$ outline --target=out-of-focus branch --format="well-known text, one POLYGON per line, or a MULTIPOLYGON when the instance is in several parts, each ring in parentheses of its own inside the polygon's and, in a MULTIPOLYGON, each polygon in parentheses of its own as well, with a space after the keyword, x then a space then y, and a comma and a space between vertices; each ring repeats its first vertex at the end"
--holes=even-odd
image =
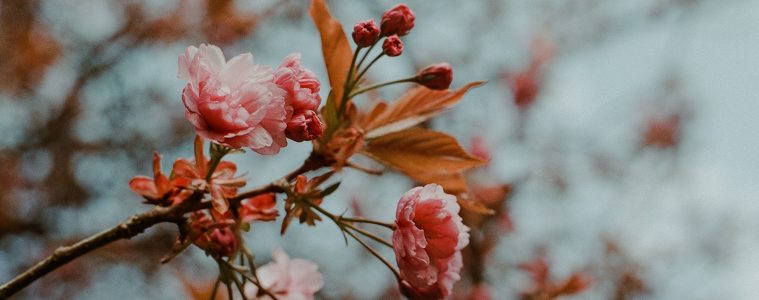
MULTIPOLYGON (((171 207, 156 207, 146 212, 134 215, 125 221, 114 227, 84 239, 72 245, 59 247, 54 253, 0 287, 0 298, 4 299, 14 294, 45 275, 73 260, 89 252, 121 239, 128 239, 141 233, 146 229, 159 223, 168 222, 175 222, 181 219, 183 214, 191 209, 188 205, 180 205, 171 207)), ((187 200, 199 200, 199 195, 187 200)))
MULTIPOLYGON (((178 223, 184 221, 184 215, 190 212, 213 207, 210 201, 201 202, 203 194, 197 193, 178 205, 167 207, 157 206, 146 212, 134 215, 116 226, 84 239, 72 245, 59 247, 54 253, 14 278, 0 287, 0 299, 5 299, 18 292, 33 282, 69 262, 85 254, 121 239, 129 239, 143 232, 148 228, 160 223, 178 223)), ((244 199, 271 192, 282 192, 281 182, 291 180, 303 173, 321 168, 329 164, 317 154, 311 154, 298 169, 271 183, 240 194, 234 198, 228 199, 231 203, 238 203, 244 199)))

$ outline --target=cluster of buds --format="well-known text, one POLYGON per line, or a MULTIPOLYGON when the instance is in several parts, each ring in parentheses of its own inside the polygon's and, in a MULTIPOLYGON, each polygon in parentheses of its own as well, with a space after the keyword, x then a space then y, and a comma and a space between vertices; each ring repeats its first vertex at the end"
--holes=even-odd
MULTIPOLYGON (((404 44, 400 37, 407 35, 414 26, 415 16, 412 10, 406 4, 399 4, 386 11, 382 16, 379 29, 373 19, 355 23, 352 36, 354 42, 357 46, 358 50, 369 47, 369 52, 384 36, 384 40, 381 45, 382 49, 380 56, 396 57, 401 55, 404 50, 404 44)), ((403 82, 414 82, 434 90, 444 90, 448 88, 452 81, 452 70, 450 64, 446 63, 439 63, 428 66, 420 71, 413 77, 396 81, 392 83, 403 82)))

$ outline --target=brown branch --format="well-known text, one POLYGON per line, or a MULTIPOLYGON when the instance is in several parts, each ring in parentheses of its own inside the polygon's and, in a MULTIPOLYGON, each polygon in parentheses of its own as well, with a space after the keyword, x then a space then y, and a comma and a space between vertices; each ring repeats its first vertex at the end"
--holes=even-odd
MULTIPOLYGON (((179 205, 168 207, 157 206, 146 212, 134 215, 116 226, 84 239, 72 245, 59 247, 54 253, 14 278, 0 287, 0 299, 5 299, 18 292, 33 282, 69 262, 89 252, 121 239, 129 239, 143 232, 147 229, 157 224, 171 222, 176 223, 184 221, 184 214, 195 211, 212 207, 210 200, 201 202, 203 194, 197 193, 179 205)), ((238 203, 247 198, 270 192, 282 192, 281 181, 290 181, 302 173, 318 169, 329 164, 320 155, 312 153, 304 162, 302 166, 280 179, 264 186, 240 194, 228 200, 232 203, 238 203)))
MULTIPOLYGON (((156 207, 146 212, 134 215, 125 221, 114 227, 84 239, 72 245, 59 247, 54 253, 0 287, 0 299, 4 299, 11 296, 43 276, 73 260, 89 252, 121 239, 128 239, 141 233, 146 229, 159 223, 176 221, 181 218, 182 214, 188 210, 188 205, 179 205, 172 207, 156 207)), ((200 195, 193 199, 197 202, 200 195)))

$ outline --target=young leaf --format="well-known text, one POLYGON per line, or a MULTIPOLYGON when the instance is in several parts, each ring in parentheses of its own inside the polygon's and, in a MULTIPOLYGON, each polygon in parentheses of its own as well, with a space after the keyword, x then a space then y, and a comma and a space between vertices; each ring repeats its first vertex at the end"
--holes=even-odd
POLYGON ((484 83, 482 82, 472 82, 456 90, 432 90, 422 86, 411 89, 402 96, 396 101, 390 104, 379 102, 360 120, 362 128, 367 132, 366 138, 375 138, 380 136, 409 128, 418 124, 454 105, 459 101, 467 91, 484 83))
POLYGON ((463 193, 457 197, 458 202, 461 206, 461 207, 474 213, 485 215, 492 215, 496 213, 493 209, 489 208, 478 199, 466 193, 463 193))
POLYGON ((320 192, 319 196, 321 197, 325 197, 331 194, 336 191, 339 186, 341 182, 337 182, 329 186, 322 191, 320 192))
POLYGON ((440 183, 448 192, 455 193, 466 191, 466 184, 461 172, 467 169, 481 165, 486 162, 464 151, 453 137, 443 133, 420 128, 409 129, 384 135, 368 142, 366 146, 362 149, 362 153, 381 163, 393 168, 421 183, 440 183))
POLYGON ((422 173, 408 174, 408 176, 416 181, 421 184, 436 183, 440 185, 444 188, 445 192, 456 195, 466 192, 468 189, 465 179, 461 172, 457 172, 452 174, 442 173, 422 173))
POLYGON ((322 51, 327 70, 333 97, 332 106, 336 105, 342 98, 343 94, 343 86, 349 70, 353 53, 351 49, 347 38, 339 21, 332 17, 325 0, 313 0, 310 9, 310 14, 320 34, 322 45, 322 51))

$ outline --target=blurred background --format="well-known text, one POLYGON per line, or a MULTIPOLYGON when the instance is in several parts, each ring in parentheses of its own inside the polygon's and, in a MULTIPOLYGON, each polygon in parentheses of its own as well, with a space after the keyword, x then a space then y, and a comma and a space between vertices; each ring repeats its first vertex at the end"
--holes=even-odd
MULTIPOLYGON (((433 62, 448 61, 454 66, 454 86, 485 79, 489 83, 468 93, 456 108, 428 125, 453 134, 469 149, 492 160, 486 167, 469 173, 468 181, 479 198, 498 213, 492 216, 465 215, 473 233, 461 279, 455 289, 454 299, 529 299, 538 299, 548 286, 570 299, 759 299, 759 184, 759 118, 759 2, 747 0, 554 1, 550 0, 406 1, 417 16, 415 30, 403 38, 407 48, 401 57, 382 60, 369 74, 374 82, 404 77, 433 62)), ((149 174, 152 150, 162 152, 165 166, 178 157, 192 157, 192 128, 184 118, 180 97, 183 82, 176 78, 177 56, 187 46, 207 42, 221 46, 227 57, 252 51, 256 63, 276 66, 287 53, 302 52, 304 64, 327 83, 318 36, 308 14, 308 1, 222 0, 125 1, 63 0, 0 0, 0 261, 0 281, 5 282, 56 248, 97 232, 149 208, 126 185, 132 175, 149 174)), ((216 277, 216 265, 195 247, 163 266, 158 262, 175 240, 176 228, 163 224, 132 240, 113 243, 57 270, 17 295, 17 299, 205 299, 216 277)), ((399 297, 391 272, 356 244, 346 245, 335 225, 322 223, 315 227, 293 226, 280 238, 278 222, 256 224, 246 238, 261 265, 269 261, 272 248, 283 247, 291 256, 316 261, 326 281, 318 299, 391 299, 399 297)), ((391 171, 379 178, 346 169, 340 189, 323 203, 328 210, 392 221, 398 197, 414 183, 391 171)), ((278 156, 261 156, 250 153, 231 157, 250 177, 250 187, 268 182, 296 168, 310 152, 310 143, 292 143, 278 156)), ((397 2, 334 0, 328 2, 348 33, 355 22, 378 17, 397 2)), ((410 86, 399 86, 371 96, 391 100, 410 86)))

